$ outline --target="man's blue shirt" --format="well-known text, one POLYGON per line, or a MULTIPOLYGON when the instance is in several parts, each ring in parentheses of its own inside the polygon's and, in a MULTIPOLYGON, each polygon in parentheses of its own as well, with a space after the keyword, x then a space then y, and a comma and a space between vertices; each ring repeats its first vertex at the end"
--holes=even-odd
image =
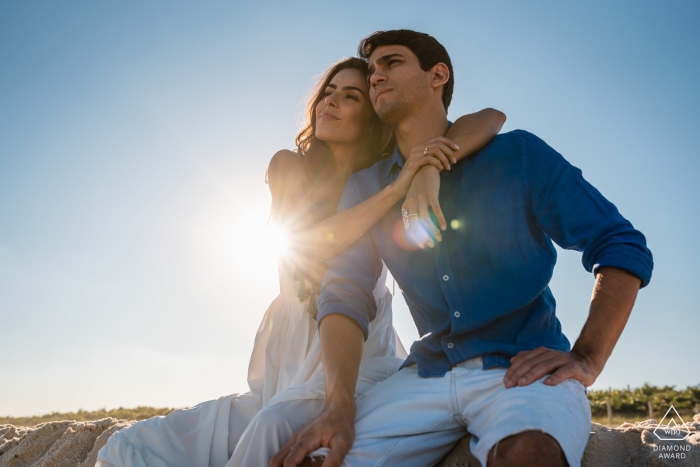
MULTIPOLYGON (((583 179, 581 172, 535 135, 518 130, 497 136, 490 144, 473 156, 454 164, 451 171, 442 171, 439 201, 449 226, 433 249, 412 247, 405 238, 399 203, 380 219, 359 241, 329 262, 318 303, 318 321, 330 314, 342 314, 356 321, 367 336, 369 322, 375 318, 376 306, 373 292, 384 261, 401 288, 420 335, 403 366, 417 363, 420 377, 443 376, 453 365, 482 355, 484 368, 510 366, 510 358, 522 350, 530 350, 541 346, 568 352, 572 348, 555 314, 555 300, 548 286, 557 259, 553 242, 564 248, 582 252, 582 264, 586 270, 595 274, 598 268, 608 266, 623 269, 642 279, 642 288, 649 283, 654 263, 643 234, 635 229, 601 193, 583 179)), ((352 175, 346 185, 337 210, 345 210, 365 200, 394 181, 404 163, 397 147, 392 156, 352 175)))

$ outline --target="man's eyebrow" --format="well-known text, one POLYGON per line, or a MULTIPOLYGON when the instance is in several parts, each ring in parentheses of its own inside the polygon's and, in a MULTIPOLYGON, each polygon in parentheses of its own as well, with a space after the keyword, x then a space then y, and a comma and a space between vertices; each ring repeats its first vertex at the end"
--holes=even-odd
MULTIPOLYGON (((403 55, 399 53, 395 53, 391 54, 388 54, 378 58, 375 62, 379 64, 384 64, 386 63, 393 58, 399 57, 403 59, 403 55)), ((369 76, 374 72, 375 68, 374 64, 369 64, 367 75, 369 76)))

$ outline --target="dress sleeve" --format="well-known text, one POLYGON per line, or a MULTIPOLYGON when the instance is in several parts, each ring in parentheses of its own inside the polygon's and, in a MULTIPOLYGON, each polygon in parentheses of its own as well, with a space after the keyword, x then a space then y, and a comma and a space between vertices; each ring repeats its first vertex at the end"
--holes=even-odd
MULTIPOLYGON (((332 314, 339 314, 353 319, 363 331, 365 340, 368 336, 369 323, 375 318, 377 307, 373 292, 382 269, 382 262, 369 232, 361 236, 357 242, 338 255, 329 260, 328 267, 323 280, 320 296, 318 302, 318 324, 326 316, 332 314)), ((338 212, 351 208, 362 201, 351 176, 345 187, 339 203, 338 212)))
POLYGON ((539 138, 524 131, 525 162, 529 187, 529 201, 532 214, 539 227, 555 242, 563 248, 582 252, 582 264, 586 270, 595 274, 599 268, 607 266, 626 270, 641 280, 641 287, 645 287, 650 282, 653 266, 652 252, 647 248, 645 236, 633 227, 631 223, 621 215, 615 205, 609 201, 594 187, 583 178, 581 170, 573 166, 552 148, 539 138))

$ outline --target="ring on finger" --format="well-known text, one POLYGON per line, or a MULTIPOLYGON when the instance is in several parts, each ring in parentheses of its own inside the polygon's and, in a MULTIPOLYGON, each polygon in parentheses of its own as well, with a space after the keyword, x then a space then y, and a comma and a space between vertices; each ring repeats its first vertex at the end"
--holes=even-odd
POLYGON ((410 217, 415 216, 419 216, 419 214, 409 214, 407 210, 402 208, 401 212, 404 226, 404 230, 408 230, 410 226, 410 217))
POLYGON ((403 221, 404 229, 404 230, 408 230, 410 223, 408 212, 406 209, 401 209, 401 213, 403 221))
POLYGON ((427 146, 424 150, 424 155, 426 155, 427 157, 429 150, 429 149, 427 146))

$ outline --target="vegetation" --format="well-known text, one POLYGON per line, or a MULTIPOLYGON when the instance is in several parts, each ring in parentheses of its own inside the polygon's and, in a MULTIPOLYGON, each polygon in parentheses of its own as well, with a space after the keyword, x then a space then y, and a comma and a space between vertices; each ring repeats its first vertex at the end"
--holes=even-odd
POLYGON ((166 415, 175 409, 169 408, 140 407, 129 409, 121 407, 117 409, 109 410, 104 409, 95 411, 85 411, 81 409, 77 412, 60 413, 56 412, 47 415, 26 417, 0 417, 0 425, 5 424, 10 424, 18 426, 31 426, 52 421, 68 420, 85 421, 90 421, 110 417, 118 419, 135 420, 144 420, 159 415, 166 415))
POLYGON ((683 390, 677 390, 672 386, 657 387, 646 384, 640 388, 629 389, 589 390, 588 397, 591 404, 592 420, 598 423, 609 424, 607 413, 607 401, 609 397, 613 415, 613 426, 618 426, 624 421, 632 422, 650 419, 649 414, 648 402, 651 401, 653 410, 653 418, 659 423, 672 404, 685 422, 692 421, 692 416, 698 412, 697 408, 700 403, 700 386, 690 386, 683 390))
MULTIPOLYGON (((697 408, 700 403, 700 386, 689 387, 684 390, 677 390, 672 386, 657 387, 646 384, 642 387, 631 389, 589 390, 588 397, 591 404, 592 420, 598 423, 614 426, 618 426, 625 421, 632 422, 649 419, 648 401, 652 402, 655 419, 658 423, 672 404, 686 422, 691 421, 694 414, 698 412, 697 408), (613 413, 613 423, 609 424, 606 401, 609 397, 613 413)), ((142 420, 159 415, 166 415, 175 409, 167 408, 139 407, 132 409, 120 408, 112 410, 83 411, 64 413, 55 412, 47 415, 30 417, 0 417, 0 424, 12 424, 18 426, 31 426, 51 421, 68 420, 87 421, 110 417, 131 420, 142 420)))

